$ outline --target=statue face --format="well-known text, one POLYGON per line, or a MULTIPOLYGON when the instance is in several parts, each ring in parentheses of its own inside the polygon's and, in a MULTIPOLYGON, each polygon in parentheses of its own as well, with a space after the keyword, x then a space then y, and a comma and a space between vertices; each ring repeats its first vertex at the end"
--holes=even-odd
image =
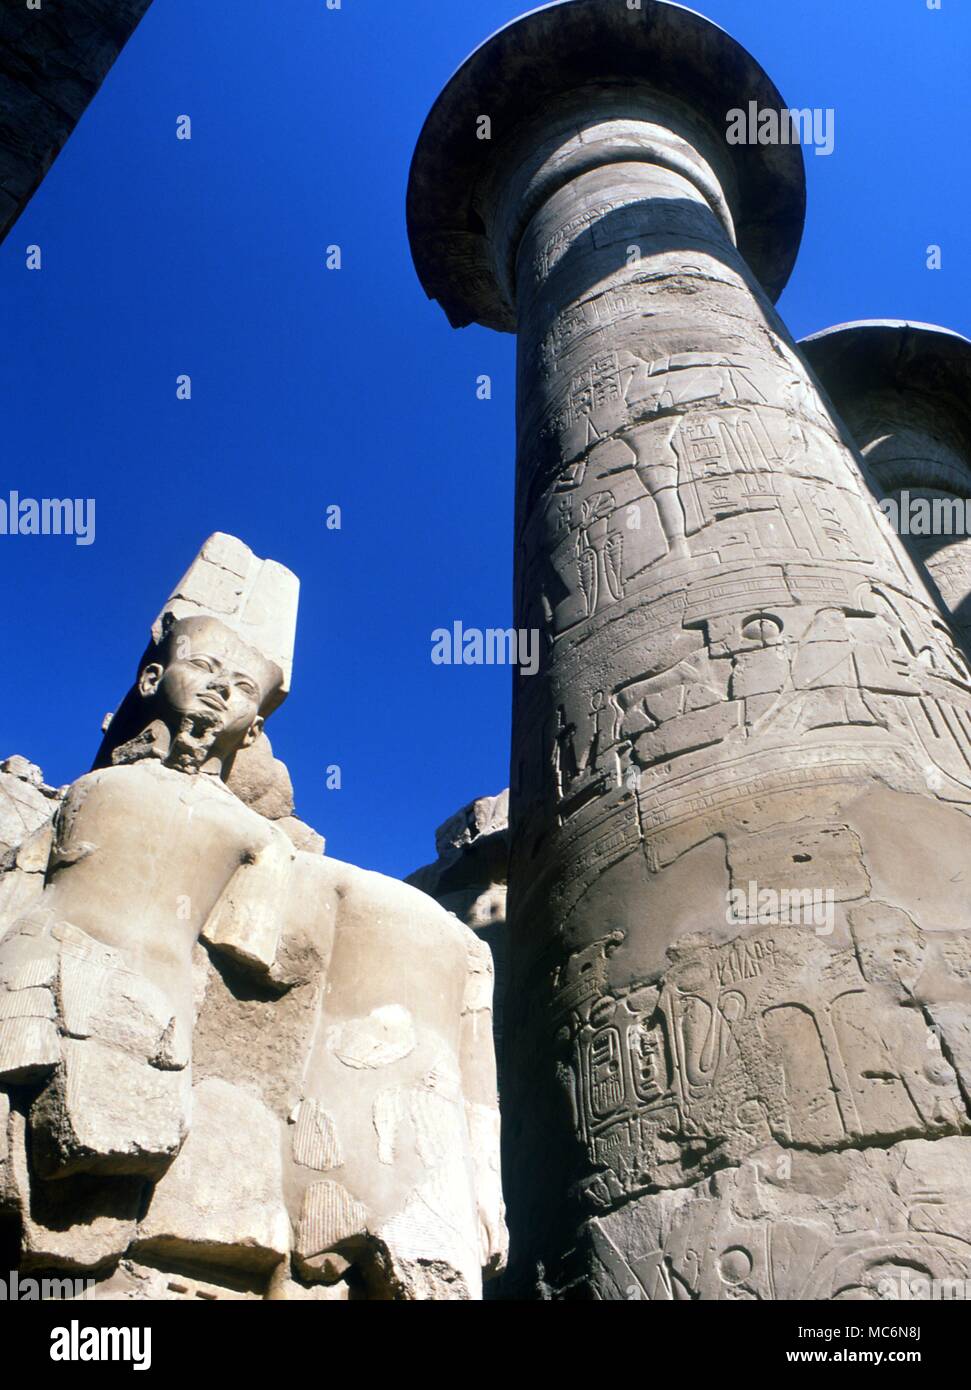
POLYGON ((185 619, 174 626, 166 642, 167 660, 146 666, 139 679, 139 693, 156 704, 159 714, 176 734, 183 735, 221 761, 255 741, 264 726, 260 710, 275 684, 271 666, 224 625, 210 618, 185 619))

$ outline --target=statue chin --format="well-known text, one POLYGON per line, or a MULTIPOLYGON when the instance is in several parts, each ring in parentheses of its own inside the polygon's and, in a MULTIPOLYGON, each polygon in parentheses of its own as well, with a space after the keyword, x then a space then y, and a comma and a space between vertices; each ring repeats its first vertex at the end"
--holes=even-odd
MULTIPOLYGON (((191 773, 203 771, 207 764, 215 760, 221 765, 236 748, 227 751, 216 749, 220 734, 223 733, 223 719, 214 711, 197 709, 183 713, 180 717, 177 731, 173 735, 169 753, 165 760, 167 765, 181 771, 191 773)), ((241 742, 242 734, 236 744, 241 742)))
POLYGON ((240 735, 229 749, 219 746, 221 738, 225 743, 223 720, 217 712, 209 710, 171 711, 168 717, 156 716, 133 738, 120 745, 112 751, 111 761, 114 766, 128 764, 151 758, 161 761, 167 767, 192 775, 205 771, 221 776, 225 766, 240 748, 244 735, 240 735))

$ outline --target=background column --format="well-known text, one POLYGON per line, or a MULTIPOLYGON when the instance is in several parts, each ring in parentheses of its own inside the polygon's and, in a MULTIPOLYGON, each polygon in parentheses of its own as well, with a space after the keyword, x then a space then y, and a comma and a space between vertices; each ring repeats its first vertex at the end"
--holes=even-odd
POLYGON ((900 534, 919 564, 926 567, 965 646, 971 642, 971 544, 967 530, 925 529, 924 511, 934 527, 935 508, 945 518, 965 518, 971 498, 971 341, 944 328, 898 321, 868 321, 837 326, 805 339, 798 345, 826 389, 879 486, 880 495, 893 500, 903 509, 904 521, 900 534))

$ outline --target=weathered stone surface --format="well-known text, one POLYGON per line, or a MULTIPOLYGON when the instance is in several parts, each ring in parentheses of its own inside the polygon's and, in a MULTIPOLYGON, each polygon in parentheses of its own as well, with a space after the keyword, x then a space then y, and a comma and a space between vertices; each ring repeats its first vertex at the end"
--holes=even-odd
POLYGON ((234 960, 261 974, 269 975, 277 957, 282 926, 280 903, 286 895, 296 854, 287 838, 276 836, 241 865, 227 885, 203 927, 202 939, 234 960))
POLYGON ((971 1106, 971 1002, 966 999, 954 1001, 925 1003, 927 1015, 932 1023, 945 1054, 944 1061, 953 1068, 960 1086, 966 1108, 971 1106))
POLYGON ((290 1225, 283 1197, 280 1127, 276 1119, 256 1097, 227 1082, 211 1078, 193 1088, 192 1128, 178 1156, 154 1187, 148 1211, 138 1228, 135 1251, 202 1264, 225 1264, 266 1271, 288 1256, 290 1245, 290 1225))
MULTIPOLYGON (((633 88, 647 82, 663 98, 695 113, 694 129, 714 136, 713 147, 725 155, 726 112, 750 95, 759 107, 779 111, 784 105, 777 90, 751 57, 735 44, 728 53, 705 18, 653 0, 642 0, 640 8, 604 6, 599 0, 575 0, 531 17, 529 34, 521 20, 504 27, 457 72, 426 123, 412 167, 408 193, 408 223, 415 266, 428 295, 438 300, 455 328, 476 322, 504 331, 517 332, 517 301, 509 280, 512 262, 501 261, 482 215, 482 203, 491 196, 489 154, 574 87, 602 80, 633 88), (473 111, 473 138, 479 115, 490 114, 493 140, 470 139, 465 119, 473 111), (480 100, 486 83, 489 101, 487 114, 480 100)), ((801 151, 781 142, 747 148, 724 177, 739 193, 730 208, 740 250, 772 297, 778 297, 789 277, 800 242, 805 211, 805 190, 801 151)), ((661 152, 674 169, 691 157, 684 147, 652 132, 642 141, 636 133, 627 146, 634 161, 661 152)), ((705 189, 723 216, 728 212, 723 191, 711 182, 705 189)), ((568 179, 579 138, 574 125, 574 144, 559 162, 568 179)), ((623 149, 627 132, 609 132, 623 149)))
POLYGON ((0 762, 0 938, 12 923, 24 915, 42 892, 53 835, 53 818, 60 800, 60 794, 46 785, 40 768, 18 755, 0 762))
POLYGON ((502 1194, 502 1176, 500 1162, 500 1112, 494 1105, 466 1102, 466 1113, 475 1170, 476 1189, 479 1194, 479 1255, 484 1278, 488 1279, 502 1272, 508 1260, 509 1238, 504 1219, 505 1209, 502 1194))
POLYGON ((493 1272, 503 1265, 506 1239, 498 1174, 498 1120, 490 1009, 491 963, 484 944, 421 892, 332 860, 298 856, 300 880, 290 893, 281 941, 293 983, 284 993, 253 994, 231 971, 209 965, 195 1037, 194 1064, 197 1075, 220 1075, 256 1089, 285 1126, 284 1144, 287 1203, 295 1235, 294 1266, 303 1281, 341 1281, 351 1271, 373 1298, 478 1297, 481 1268, 493 1272), (435 1244, 434 1273, 427 1266, 430 1246, 435 1244))
POLYGON ((502 1199, 498 1184, 498 1122, 494 1055, 491 1040, 491 964, 487 950, 470 931, 416 889, 327 859, 308 860, 313 870, 303 908, 333 922, 332 948, 326 967, 326 991, 320 998, 321 1016, 300 1069, 301 1096, 290 1112, 290 1212, 297 1234, 295 1264, 305 1279, 334 1280, 351 1264, 373 1298, 480 1297, 482 1269, 493 1272, 504 1264, 505 1240, 502 1199))
POLYGON ((167 1069, 177 1070, 187 1066, 189 1058, 188 1038, 179 1038, 178 1020, 165 994, 143 976, 119 967, 117 960, 105 961, 100 952, 80 956, 66 950, 60 956, 57 986, 61 1029, 66 1036, 81 1040, 93 1038, 162 1065, 163 1055, 168 1061, 167 1069))
POLYGON ((497 1058, 501 1068, 506 949, 506 907, 509 849, 508 822, 508 789, 493 797, 479 798, 448 819, 436 832, 437 861, 414 872, 406 881, 427 893, 474 931, 488 947, 492 957, 493 993, 493 1027, 497 1058))
POLYGON ((396 1004, 387 1004, 373 1010, 365 1017, 352 1019, 341 1025, 336 1025, 331 1035, 330 1046, 335 1055, 347 1066, 354 1069, 374 1069, 386 1067, 408 1056, 416 1048, 417 1040, 409 1011, 396 1004))
POLYGON ((189 1069, 163 1070, 122 1049, 91 1038, 82 1042, 64 1037, 61 1044, 61 1063, 31 1111, 32 1148, 37 1171, 46 1177, 83 1173, 161 1175, 179 1150, 189 1127, 190 1081, 189 1069))
POLYGON ((11 851, 17 850, 26 839, 52 817, 57 805, 52 799, 55 794, 44 786, 41 770, 19 757, 11 757, 0 763, 0 860, 11 851))
POLYGON ((0 237, 5 236, 48 170, 123 47, 148 8, 150 0, 71 0, 71 4, 5 5, 0 13, 0 237))
POLYGON ((28 1128, 26 1117, 15 1109, 9 1120, 9 1169, 8 1192, 21 1224, 23 1270, 54 1268, 94 1271, 123 1255, 135 1232, 144 1186, 136 1177, 119 1180, 108 1187, 90 1176, 46 1181, 32 1168, 28 1159, 28 1128))
POLYGON ((308 1287, 288 1278, 276 1278, 271 1283, 271 1289, 267 1298, 273 1301, 357 1301, 362 1297, 358 1291, 353 1294, 348 1283, 340 1280, 332 1285, 315 1284, 308 1287))
POLYGON ((366 1208, 351 1195, 342 1184, 333 1180, 322 1180, 314 1182, 304 1190, 294 1250, 299 1268, 313 1270, 315 1261, 326 1260, 329 1253, 348 1241, 362 1241, 366 1237, 368 1216, 366 1208))
MULTIPOLYGON (((517 487, 513 626, 538 635, 539 671, 516 673, 511 767, 508 961, 503 1102, 513 1258, 507 1289, 514 1295, 625 1298, 638 1259, 678 1268, 689 1297, 838 1297, 844 1285, 814 1265, 838 1232, 901 1231, 898 1155, 917 1142, 933 1167, 969 1130, 962 1078, 970 910, 962 880, 971 842, 971 670, 917 568, 875 502, 871 486, 772 306, 797 249, 803 201, 799 146, 728 143, 726 113, 737 108, 782 109, 783 101, 750 56, 700 15, 652 0, 637 8, 571 0, 534 11, 491 38, 452 78, 427 120, 412 168, 408 220, 417 270, 454 325, 474 322, 518 333, 517 487), (771 1231, 765 1211, 735 1240, 740 1192, 757 1154, 803 1163, 808 1200, 793 1211, 827 1227, 819 1248, 792 1246, 793 1277, 747 1276, 771 1231), (607 1232, 619 1276, 612 1284, 576 1255, 596 1230, 607 1232), (493 139, 469 135, 488 111, 493 139)), ((937 1261, 938 1229, 922 1216, 909 1221, 906 1262, 937 1261)), ((948 1256, 971 1270, 956 1224, 948 1256)))
POLYGON ((87 1295, 97 1300, 202 1301, 253 1301, 264 1299, 265 1280, 263 1274, 255 1275, 245 1270, 222 1269, 209 1271, 204 1275, 189 1273, 183 1268, 174 1271, 152 1263, 149 1254, 138 1258, 125 1257, 109 1273, 96 1279, 93 1291, 87 1295))
POLYGON ((13 755, 0 762, 0 773, 13 777, 39 790, 44 790, 46 786, 41 768, 20 755, 13 755))
POLYGON ((8 941, 5 946, 6 969, 0 983, 0 1082, 7 1084, 27 1084, 45 1079, 61 1059, 54 988, 58 963, 52 956, 37 958, 31 950, 18 951, 19 941, 8 941))
POLYGON ((685 1191, 665 1193, 586 1223, 571 1271, 580 1286, 589 1284, 596 1297, 608 1299, 675 1301, 694 1299, 722 1300, 923 1299, 931 1297, 929 1279, 943 1281, 962 1297, 968 1278, 969 1205, 966 1188, 970 1140, 953 1138, 933 1142, 909 1140, 888 1148, 818 1154, 770 1149, 685 1191))
POLYGON ((10 1150, 8 1128, 10 1121, 10 1108, 9 1097, 6 1091, 0 1090, 0 1165, 5 1165, 9 1162, 10 1150))
POLYGON ((436 832, 437 860, 411 874, 406 881, 432 896, 467 925, 478 931, 495 930, 486 938, 495 953, 499 935, 498 924, 505 920, 508 855, 508 790, 495 797, 479 798, 451 817, 436 832))
POLYGON ((333 1117, 316 1100, 304 1101, 297 1107, 292 1147, 294 1161, 299 1165, 323 1172, 343 1166, 344 1158, 333 1117))
POLYGON ((283 818, 277 822, 278 826, 288 837, 295 848, 311 855, 320 855, 325 853, 326 845, 325 839, 311 827, 295 817, 289 816, 283 818))
POLYGON ((472 845, 481 845, 483 837, 504 833, 508 828, 508 788, 495 796, 479 798, 458 812, 441 825, 436 832, 436 850, 442 860, 472 845))
POLYGON ((278 821, 294 816, 294 804, 293 787, 286 764, 274 757, 269 739, 264 733, 250 748, 241 750, 235 757, 227 782, 230 789, 249 807, 270 820, 278 821))
POLYGON ((871 943, 880 958, 871 962, 859 948, 839 952, 791 928, 761 929, 718 947, 687 937, 671 950, 672 964, 659 987, 636 991, 619 1002, 593 994, 576 1007, 581 1020, 567 1074, 579 1077, 575 1103, 591 1152, 605 1167, 580 1186, 584 1200, 602 1210, 644 1192, 689 1184, 701 1174, 741 1161, 772 1139, 785 1146, 823 1151, 849 1143, 886 1143, 908 1135, 948 1135, 968 1130, 969 1121, 955 1075, 927 1025, 914 975, 902 969, 903 949, 895 942, 890 912, 885 912, 871 943))
MULTIPOLYGON (((411 1301, 463 1300, 475 1296, 481 1285, 479 1266, 484 1252, 473 1230, 469 1231, 465 1218, 469 1206, 470 1176, 463 1164, 441 1164, 409 1197, 403 1208, 379 1229, 382 1247, 374 1269, 393 1296, 411 1301)), ((443 1142, 442 1149, 454 1146, 443 1142)))

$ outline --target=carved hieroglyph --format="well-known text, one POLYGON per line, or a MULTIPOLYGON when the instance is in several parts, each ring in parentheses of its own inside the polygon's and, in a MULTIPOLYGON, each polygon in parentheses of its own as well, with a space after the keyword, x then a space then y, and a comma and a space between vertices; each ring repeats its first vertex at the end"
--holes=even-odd
POLYGON ((887 1267, 971 1271, 969 1084, 971 917, 962 869, 971 848, 971 674, 949 626, 889 523, 772 305, 795 255, 802 214, 802 153, 796 146, 727 145, 725 112, 784 105, 764 73, 728 36, 692 12, 647 0, 641 9, 574 0, 528 14, 476 51, 437 100, 418 145, 409 194, 409 225, 418 273, 456 326, 473 321, 518 333, 515 625, 543 633, 540 674, 516 678, 512 756, 509 950, 503 1107, 514 1292, 573 1297, 834 1298, 856 1288, 874 1296, 887 1267))
POLYGON ((264 740, 263 721, 287 693, 299 588, 293 574, 225 535, 211 537, 157 620, 134 686, 108 724, 94 770, 57 794, 23 758, 0 767, 0 1211, 0 1236, 22 1270, 90 1272, 102 1297, 476 1298, 505 1255, 491 1008, 492 961, 483 942, 422 892, 321 856, 323 842, 294 817, 289 777, 264 740))
POLYGON ((968 522, 971 517, 971 341, 944 328, 899 321, 869 321, 841 325, 803 339, 799 346, 829 394, 885 497, 897 503, 898 528, 914 556, 928 568, 945 607, 967 650, 971 641, 971 545, 968 522))

